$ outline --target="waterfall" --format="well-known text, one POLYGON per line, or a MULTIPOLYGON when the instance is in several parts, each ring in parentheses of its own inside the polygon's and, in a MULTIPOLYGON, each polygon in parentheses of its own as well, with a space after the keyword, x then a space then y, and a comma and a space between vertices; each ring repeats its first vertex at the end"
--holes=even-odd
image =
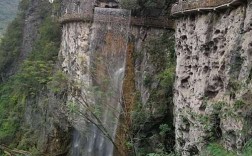
POLYGON ((114 140, 116 134, 116 130, 121 109, 121 103, 122 85, 124 74, 125 66, 126 50, 127 52, 128 35, 130 20, 130 11, 120 9, 102 8, 95 8, 94 17, 93 30, 91 38, 91 43, 90 47, 91 55, 91 72, 93 85, 97 87, 97 92, 99 93, 94 93, 95 99, 95 105, 100 109, 99 115, 99 119, 102 123, 106 131, 111 138, 109 140, 108 136, 104 136, 104 132, 101 131, 97 126, 93 125, 92 126, 88 140, 88 144, 87 149, 88 153, 85 153, 85 156, 113 156, 113 152, 114 146, 111 140, 114 140))
MULTIPOLYGON (((63 69, 68 69, 66 72, 74 77, 75 81, 79 82, 80 86, 80 93, 68 97, 69 101, 73 101, 77 103, 83 100, 77 96, 79 95, 84 96, 88 95, 88 99, 89 103, 83 107, 83 104, 79 104, 78 108, 83 114, 80 115, 76 114, 72 116, 75 129, 73 136, 72 150, 71 155, 76 156, 113 156, 114 146, 113 142, 116 136, 118 121, 121 112, 122 96, 122 85, 124 76, 129 27, 131 14, 129 10, 106 8, 95 8, 94 13, 94 19, 89 36, 89 44, 85 44, 85 48, 80 49, 77 42, 82 39, 75 36, 73 38, 72 47, 67 40, 62 43, 65 53, 63 64, 63 65, 68 66, 63 69), (85 75, 78 71, 78 69, 83 69, 81 61, 78 61, 78 56, 82 56, 83 54, 86 59, 85 64, 85 75), (86 45, 89 45, 89 49, 88 53, 80 50, 86 49, 86 45), (72 69, 71 63, 77 64, 75 69, 72 69), (68 53, 77 55, 75 59, 68 53)), ((70 23, 62 28, 68 31, 73 31, 74 35, 88 34, 88 29, 83 34, 82 30, 68 30, 72 27, 76 27, 77 23, 70 23)), ((66 38, 68 33, 63 33, 66 38)), ((85 28, 85 29, 89 28, 87 24, 85 28)), ((72 38, 67 39, 72 41, 72 38)), ((85 42, 87 37, 85 35, 85 42)))

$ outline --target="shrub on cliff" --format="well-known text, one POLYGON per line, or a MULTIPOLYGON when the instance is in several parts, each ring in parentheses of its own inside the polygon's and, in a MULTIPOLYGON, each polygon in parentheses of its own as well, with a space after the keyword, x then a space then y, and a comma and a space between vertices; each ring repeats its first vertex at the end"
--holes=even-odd
MULTIPOLYGON (((15 146, 20 138, 21 132, 21 126, 23 122, 25 104, 28 97, 34 97, 40 92, 46 89, 48 84, 52 79, 55 64, 60 45, 60 28, 58 23, 54 21, 51 17, 47 17, 42 23, 39 30, 39 37, 35 43, 34 48, 30 55, 28 59, 23 62, 18 73, 9 78, 7 82, 0 84, 0 142, 3 143, 8 144, 12 143, 15 146)), ((18 33, 14 33, 16 28, 13 24, 9 27, 9 32, 13 31, 10 37, 7 33, 3 41, 0 46, 0 56, 2 55, 5 62, 1 62, 1 69, 4 69, 6 65, 6 61, 12 62, 20 49, 20 42, 22 42, 22 34, 18 33), (10 42, 18 43, 11 46, 12 47, 7 47, 12 43, 10 42)), ((22 23, 21 19, 19 19, 22 23)))

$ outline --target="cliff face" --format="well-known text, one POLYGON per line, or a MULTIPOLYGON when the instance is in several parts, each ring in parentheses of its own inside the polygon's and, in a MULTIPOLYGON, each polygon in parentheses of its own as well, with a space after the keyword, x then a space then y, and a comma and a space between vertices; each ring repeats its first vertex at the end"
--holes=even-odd
POLYGON ((39 28, 42 21, 46 18, 45 13, 43 16, 43 12, 47 12, 52 9, 51 8, 49 2, 45 1, 41 1, 31 0, 32 1, 22 0, 24 1, 20 2, 20 7, 25 10, 22 10, 24 15, 19 15, 21 16, 25 16, 23 17, 22 26, 22 36, 21 40, 22 40, 21 46, 16 55, 15 58, 11 58, 14 60, 10 64, 6 66, 3 73, 1 73, 3 76, 3 80, 16 73, 17 71, 20 67, 22 63, 28 56, 31 52, 33 48, 35 41, 37 40, 39 28))
MULTIPOLYGON (((26 100, 23 123, 21 127, 22 133, 18 147, 24 149, 28 147, 32 154, 40 154, 51 155, 66 154, 69 149, 69 145, 71 141, 71 135, 72 129, 67 119, 64 104, 66 100, 65 93, 57 94, 50 89, 50 84, 48 81, 46 86, 41 86, 40 91, 32 95, 29 93, 26 100)), ((55 37, 50 38, 48 34, 56 34, 58 33, 56 29, 60 28, 57 22, 47 23, 46 22, 53 20, 51 16, 53 11, 57 11, 54 6, 47 1, 42 1, 32 0, 30 1, 25 1, 28 6, 25 13, 25 21, 23 29, 22 44, 19 55, 16 62, 14 62, 10 69, 10 75, 14 74, 18 71, 22 73, 25 63, 31 61, 34 68, 37 61, 41 62, 46 61, 48 65, 54 60, 55 50, 58 55, 59 38, 55 37), (49 48, 55 46, 56 50, 49 48), (50 52, 47 53, 47 47, 50 52), (45 61, 44 57, 48 57, 45 61), (39 48, 43 46, 46 48, 39 48), (47 32, 51 30, 53 32, 47 32), (44 41, 40 41, 44 39, 44 41)), ((54 72, 59 68, 57 66, 54 61, 53 68, 54 72)), ((51 78, 56 73, 50 73, 51 78)))
POLYGON ((175 117, 176 147, 180 154, 185 155, 195 155, 202 151, 204 145, 212 141, 219 142, 229 149, 240 151, 245 143, 251 138, 251 131, 252 125, 249 119, 251 115, 251 72, 252 66, 251 62, 252 42, 251 33, 252 27, 252 2, 247 3, 234 9, 223 10, 220 12, 212 12, 185 16, 177 19, 176 38, 176 51, 177 57, 176 78, 174 100, 175 109, 174 112, 175 117))
MULTIPOLYGON (((140 154, 146 154, 152 151, 169 148, 168 145, 173 145, 173 138, 170 144, 164 139, 160 139, 163 137, 168 137, 159 135, 160 130, 159 126, 162 124, 167 124, 171 125, 172 119, 171 111, 172 107, 171 103, 167 99, 166 91, 160 89, 160 80, 159 75, 167 68, 160 62, 159 58, 166 58, 169 54, 173 48, 173 32, 161 29, 141 27, 132 27, 131 31, 124 32, 125 37, 129 32, 131 41, 128 46, 131 50, 128 51, 126 74, 124 82, 124 98, 130 97, 124 100, 126 104, 125 108, 128 115, 126 121, 122 122, 122 127, 127 125, 128 129, 123 131, 130 131, 131 134, 122 134, 125 135, 132 135, 132 131, 136 132, 133 137, 139 137, 140 141, 136 143, 139 149, 144 148, 153 147, 140 154), (129 125, 132 112, 138 115, 141 121, 135 121, 134 130, 130 129, 129 125), (158 45, 153 44, 160 43, 161 37, 165 34, 169 37, 169 41, 164 42, 160 49, 156 49, 158 45), (158 56, 158 50, 165 51, 158 56), (166 144, 166 147, 157 147, 161 144, 166 144), (134 102, 134 97, 138 96, 138 100, 134 102), (167 42, 171 42, 171 46, 166 45, 167 42), (160 91, 159 95, 155 94, 156 91, 160 91), (164 118, 169 117, 169 122, 164 118), (154 45, 149 47, 150 43, 154 45), (159 102, 155 101, 159 98, 159 102), (135 84, 137 89, 135 90, 135 84)), ((94 94, 102 94, 104 99, 109 91, 105 91, 111 83, 108 75, 115 75, 110 71, 118 66, 115 64, 117 56, 122 58, 120 60, 123 64, 123 54, 117 55, 121 51, 126 51, 126 47, 123 48, 124 42, 119 36, 124 29, 123 24, 117 27, 118 23, 112 22, 114 17, 117 12, 124 11, 116 8, 111 16, 111 22, 107 22, 111 25, 106 26, 107 21, 104 21, 106 27, 99 23, 101 19, 109 11, 109 9, 101 9, 102 11, 95 14, 94 22, 77 20, 67 23, 63 23, 63 31, 60 55, 63 71, 68 75, 71 82, 68 92, 68 100, 78 105, 83 105, 80 101, 87 95, 93 94, 89 90, 96 85, 101 85, 101 91, 94 94), (111 35, 111 27, 113 31, 111 35), (98 49, 102 49, 100 53, 98 49), (95 21, 96 18, 100 20, 95 21)), ((88 151, 90 155, 95 152, 99 153, 101 150, 93 151, 94 148, 101 148, 102 141, 98 147, 96 143, 99 139, 99 132, 95 133, 89 132, 95 137, 86 139, 87 141, 80 139, 72 144, 79 144, 71 150, 74 153, 78 152, 83 154, 88 151), (89 150, 77 149, 81 147, 88 147, 89 150)), ((87 120, 87 117, 83 116, 78 117, 74 116, 73 126, 81 133, 85 128, 88 132, 89 129, 96 132, 96 128, 89 123, 82 120, 87 120)), ((67 14, 72 14, 85 11, 83 1, 79 5, 79 9, 74 2, 65 3, 65 7, 74 6, 67 10, 67 14), (70 12, 73 7, 78 10, 73 9, 73 13, 70 12)), ((93 102, 92 97, 88 103, 92 109, 103 114, 106 110, 97 110, 100 104, 93 102)), ((128 143, 127 137, 119 140, 123 147, 128 143)), ((82 136, 86 136, 87 132, 83 132, 82 136)), ((121 20, 127 16, 122 17, 118 15, 121 20)), ((100 95, 95 95, 98 100, 100 95)), ((85 0, 85 3, 92 3, 85 0)), ((168 60, 162 59, 163 62, 168 60)), ((117 80, 112 83, 116 84, 117 80)), ((116 99, 112 96, 113 101, 116 99)), ((86 109, 84 105, 83 111, 86 109)))
POLYGON ((133 121, 132 130, 138 141, 135 142, 136 149, 138 154, 143 155, 153 152, 158 152, 156 153, 171 151, 174 144, 173 128, 172 124, 173 120, 172 109, 173 111, 172 93, 174 66, 175 66, 174 62, 175 58, 173 58, 174 50, 174 32, 170 30, 153 28, 139 27, 132 27, 130 34, 131 33, 134 42, 134 50, 133 54, 135 75, 134 81, 135 83, 135 92, 133 93, 136 99, 134 104, 134 108, 132 111, 132 115, 133 121), (162 134, 162 125, 169 127, 169 129, 162 134))
MULTIPOLYGON (((154 151, 167 151, 172 149, 174 139, 168 140, 173 134, 168 128, 161 130, 160 125, 172 126, 172 110, 171 94, 173 78, 173 69, 167 73, 163 72, 170 66, 162 63, 169 61, 169 56, 173 51, 173 44, 169 45, 174 40, 172 31, 142 26, 134 26, 129 30, 130 15, 128 11, 120 9, 101 9, 97 17, 100 21, 95 22, 79 21, 75 20, 70 23, 62 23, 62 30, 61 43, 58 61, 57 57, 60 39, 54 36, 59 36, 56 31, 61 29, 51 14, 56 12, 56 6, 51 4, 47 1, 23 0, 26 5, 23 18, 20 48, 17 55, 11 59, 10 64, 5 65, 3 74, 1 73, 4 89, 0 89, 0 100, 1 107, 0 112, 9 112, 0 117, 4 124, 0 123, 1 129, 0 134, 1 143, 8 144, 15 140, 14 146, 24 150, 31 151, 33 155, 75 155, 79 154, 86 155, 87 151, 91 155, 113 155, 111 140, 104 139, 102 135, 108 135, 108 131, 112 130, 114 138, 118 123, 119 109, 126 104, 127 114, 126 124, 122 123, 122 127, 126 125, 132 140, 128 140, 128 136, 119 141, 125 150, 132 147, 134 143, 137 147, 137 152, 142 156, 154 151), (88 120, 86 114, 97 115, 101 119, 98 126, 107 123, 103 134, 88 120), (115 22, 102 21, 110 15, 109 21, 115 16, 115 22), (2 131, 10 131, 6 137, 1 135, 2 131), (121 91, 126 99, 122 105, 121 91), (100 107, 100 103, 111 106, 112 110, 105 106, 100 107), (126 69, 126 75, 122 89, 123 77, 126 69), (117 16, 123 21, 117 24, 117 16), (64 71, 57 74, 56 69, 64 71), (124 58, 128 47, 127 59, 124 58), (131 41, 127 46, 129 35, 131 41), (17 116, 16 113, 21 118, 16 120, 17 116), (165 42, 161 40, 169 38, 165 42), (63 75, 68 76, 65 80, 63 75), (12 80, 7 78, 13 76, 12 80), (168 80, 169 86, 165 84, 168 80), (92 82, 95 86, 90 86, 92 82), (17 136, 16 141, 13 136, 17 136), (137 137, 138 142, 134 142, 137 137)), ((84 11, 93 11, 93 1, 63 0, 53 2, 60 5, 62 15, 67 12, 74 13, 84 11)), ((96 5, 104 6, 102 1, 96 5)), ((170 65, 174 66, 172 58, 170 65)), ((121 111, 122 117, 125 111, 121 111)))
POLYGON ((57 68, 56 65, 60 39, 59 25, 51 16, 52 11, 57 8, 52 6, 48 1, 26 0, 20 2, 21 9, 17 18, 11 24, 7 34, 5 35, 1 44, 1 80, 0 99, 1 111, 0 121, 0 142, 7 145, 11 144, 17 148, 29 151, 34 155, 38 154, 53 155, 62 154, 68 152, 68 146, 71 139, 71 129, 68 123, 65 112, 62 109, 62 105, 65 101, 64 93, 58 94, 49 89, 49 82, 53 83, 51 80, 55 78, 53 75, 57 68))

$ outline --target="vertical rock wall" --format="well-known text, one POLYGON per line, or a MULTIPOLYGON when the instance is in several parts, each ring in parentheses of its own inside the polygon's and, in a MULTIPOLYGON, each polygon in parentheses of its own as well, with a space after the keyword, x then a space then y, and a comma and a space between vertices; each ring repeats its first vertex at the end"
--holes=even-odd
POLYGON ((3 76, 3 80, 16 73, 20 67, 21 63, 26 59, 31 52, 34 44, 38 36, 38 30, 43 19, 45 15, 42 15, 42 11, 46 12, 50 10, 52 8, 51 7, 48 1, 41 1, 31 0, 28 5, 28 8, 24 11, 25 17, 23 27, 22 38, 22 42, 21 49, 19 49, 19 55, 12 64, 9 65, 4 71, 3 76))
POLYGON ((63 31, 62 38, 61 48, 60 55, 60 59, 62 59, 62 65, 63 71, 67 73, 72 79, 75 79, 79 81, 87 81, 89 76, 88 74, 87 76, 88 70, 88 66, 89 58, 88 51, 89 45, 88 41, 89 37, 91 24, 89 23, 75 22, 77 23, 69 23, 64 25, 63 28, 62 33, 63 31))
MULTIPOLYGON (((133 124, 132 128, 138 141, 134 142, 138 153, 141 153, 141 149, 145 149, 143 155, 149 152, 157 152, 161 149, 165 151, 172 149, 174 140, 173 136, 161 136, 159 126, 163 124, 169 124, 173 121, 172 112, 172 104, 169 103, 167 97, 162 96, 162 90, 160 84, 160 75, 167 67, 167 62, 160 61, 163 57, 167 58, 170 52, 168 46, 164 47, 160 47, 164 53, 162 53, 157 49, 149 49, 155 44, 160 41, 164 34, 169 34, 171 37, 169 43, 171 40, 171 49, 173 49, 172 43, 174 38, 172 37, 174 32, 169 30, 163 29, 140 27, 132 27, 131 32, 134 43, 134 51, 132 56, 134 60, 135 76, 134 80, 135 82, 135 103, 133 113, 133 124), (158 99, 159 100, 155 99, 157 94, 158 99), (153 52, 157 54, 152 54, 153 52)), ((173 125, 168 125, 171 127, 173 125)))
POLYGON ((251 36, 252 22, 251 1, 247 4, 234 9, 223 10, 219 12, 212 12, 185 16, 177 19, 176 38, 176 48, 177 60, 176 77, 174 101, 175 108, 174 113, 175 117, 176 139, 176 148, 179 153, 183 155, 198 155, 203 149, 204 145, 212 141, 218 141, 227 148, 239 151, 246 142, 251 136, 251 123, 249 117, 251 114, 250 98, 251 94, 251 73, 252 63, 251 65, 252 40, 251 36))
MULTIPOLYGON (((71 135, 70 134, 72 130, 67 119, 67 115, 63 109, 62 111, 62 105, 65 101, 64 95, 57 95, 51 92, 47 89, 43 88, 39 94, 35 96, 29 96, 26 103, 25 110, 24 118, 24 122, 21 128, 22 136, 18 146, 23 147, 28 145, 34 148, 32 152, 37 152, 41 154, 48 155, 56 155, 65 154, 68 152, 71 139, 71 135)), ((14 74, 25 60, 28 58, 32 51, 36 42, 39 38, 39 28, 41 27, 41 23, 49 16, 51 16, 52 6, 48 1, 40 1, 32 0, 28 2, 29 6, 27 9, 23 33, 22 46, 20 51, 20 55, 17 62, 14 62, 11 68, 10 74, 14 74)))
MULTIPOLYGON (((76 103, 78 98, 84 98, 80 96, 85 95, 87 91, 86 90, 90 82, 89 65, 90 60, 89 49, 89 38, 91 23, 73 22, 75 23, 68 23, 64 25, 63 24, 62 33, 62 38, 60 54, 59 56, 62 63, 62 68, 69 78, 70 84, 68 92, 68 102, 72 101, 76 103)), ((82 120, 73 118, 70 117, 70 120, 74 120, 71 122, 74 122, 75 126, 73 127, 77 128, 77 127, 81 129, 80 126, 84 123, 78 120, 82 120)))
POLYGON ((147 74, 154 75, 155 75, 155 70, 150 60, 150 56, 147 52, 145 45, 149 43, 147 42, 151 39, 155 39, 159 37, 167 31, 163 29, 148 28, 142 27, 132 27, 131 31, 134 42, 135 47, 134 51, 135 61, 135 69, 136 77, 135 79, 136 83, 136 87, 137 89, 140 93, 141 100, 143 104, 146 104, 149 98, 150 94, 149 89, 145 86, 144 85, 144 80, 147 74))

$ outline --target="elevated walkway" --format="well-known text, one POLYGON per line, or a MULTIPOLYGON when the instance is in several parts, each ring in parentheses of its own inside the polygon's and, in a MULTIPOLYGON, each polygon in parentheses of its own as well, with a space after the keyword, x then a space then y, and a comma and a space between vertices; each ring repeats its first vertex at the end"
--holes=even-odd
POLYGON ((83 14, 77 13, 70 13, 72 14, 67 13, 63 15, 59 18, 60 23, 62 24, 74 22, 92 22, 93 18, 93 14, 87 13, 81 13, 83 14))
POLYGON ((166 17, 161 17, 163 16, 155 18, 151 17, 147 17, 143 18, 144 17, 131 17, 131 25, 134 26, 140 26, 149 27, 160 28, 171 29, 175 29, 175 24, 174 20, 166 17))
MULTIPOLYGON (((166 17, 160 17, 156 18, 150 17, 131 17, 131 22, 129 23, 133 26, 153 27, 156 28, 174 29, 175 24, 173 19, 170 19, 166 17)), ((93 16, 92 14, 78 13, 73 13, 71 14, 65 14, 62 16, 61 16, 59 20, 61 24, 64 24, 74 22, 92 22, 93 20, 93 16)), ((117 21, 112 21, 110 22, 115 22, 119 23, 122 22, 119 17, 117 21)), ((104 20, 103 22, 109 22, 105 20, 104 20)), ((103 21, 101 20, 100 20, 101 22, 103 21)))
POLYGON ((181 1, 173 5, 171 10, 171 14, 173 17, 182 16, 186 14, 205 11, 214 11, 216 10, 230 8, 235 7, 243 3, 243 0, 181 0, 181 1))

